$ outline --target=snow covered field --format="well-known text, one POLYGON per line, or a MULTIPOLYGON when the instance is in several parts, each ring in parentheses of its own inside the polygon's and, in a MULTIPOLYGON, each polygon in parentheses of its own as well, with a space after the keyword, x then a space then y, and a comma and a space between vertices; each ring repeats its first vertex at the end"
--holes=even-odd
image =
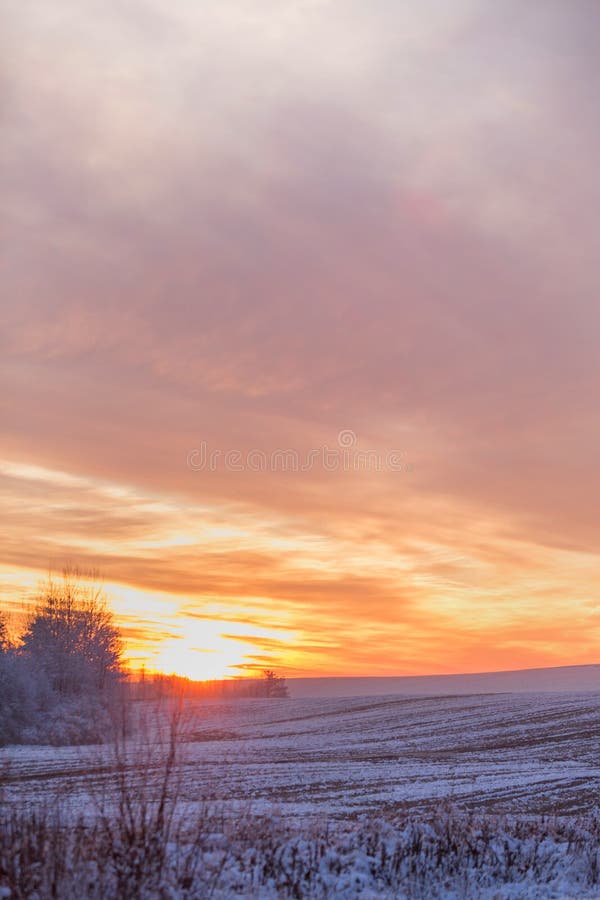
MULTIPOLYGON (((424 808, 446 797, 459 806, 496 812, 576 814, 593 808, 600 797, 600 693, 550 694, 435 697, 388 697, 341 699, 248 700, 228 703, 208 702, 189 703, 184 710, 184 743, 180 766, 181 792, 188 802, 216 800, 237 806, 251 802, 254 809, 275 806, 281 814, 345 816, 360 812, 392 810, 406 806, 424 808)), ((0 751, 0 763, 9 795, 21 800, 58 791, 74 798, 87 794, 90 780, 110 779, 111 747, 10 747, 0 751)))
POLYGON ((53 855, 46 848, 36 866, 50 880, 61 871, 60 896, 105 900, 123 896, 188 898, 203 897, 479 898, 600 898, 600 780, 600 693, 552 693, 421 697, 388 697, 188 702, 183 706, 178 759, 168 781, 175 826, 160 824, 146 802, 163 781, 173 705, 137 704, 137 714, 147 724, 121 747, 8 747, 0 751, 0 811, 10 812, 0 825, 0 876, 22 886, 12 896, 27 896, 27 872, 10 873, 19 854, 12 847, 38 847, 39 820, 22 824, 29 808, 60 809, 60 827, 43 824, 44 847, 53 846, 62 861, 49 873, 44 861, 53 855), (71 830, 69 840, 58 836, 82 814, 88 827, 71 830), (123 828, 123 807, 132 801, 134 829, 123 828), (156 860, 156 847, 169 850, 156 860))

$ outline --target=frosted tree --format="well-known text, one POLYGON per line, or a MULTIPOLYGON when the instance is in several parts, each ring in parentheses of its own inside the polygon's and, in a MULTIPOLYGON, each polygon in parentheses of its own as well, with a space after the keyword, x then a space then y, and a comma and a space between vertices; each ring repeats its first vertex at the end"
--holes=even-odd
POLYGON ((60 694, 74 694, 92 691, 101 691, 118 675, 121 661, 121 641, 112 613, 107 606, 101 589, 93 578, 75 570, 66 570, 60 579, 49 578, 34 609, 22 641, 22 653, 34 659, 47 676, 53 689, 60 694))

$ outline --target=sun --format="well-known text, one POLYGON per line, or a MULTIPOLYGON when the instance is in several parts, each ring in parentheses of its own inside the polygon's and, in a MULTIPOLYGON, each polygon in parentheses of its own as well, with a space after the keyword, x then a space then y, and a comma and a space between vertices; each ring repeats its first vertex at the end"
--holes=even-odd
POLYGON ((148 664, 151 669, 169 674, 175 674, 195 680, 204 680, 223 679, 235 676, 240 671, 236 668, 242 664, 243 656, 239 646, 229 646, 229 642, 223 641, 224 646, 206 647, 191 646, 185 638, 164 641, 160 649, 149 658, 148 664))

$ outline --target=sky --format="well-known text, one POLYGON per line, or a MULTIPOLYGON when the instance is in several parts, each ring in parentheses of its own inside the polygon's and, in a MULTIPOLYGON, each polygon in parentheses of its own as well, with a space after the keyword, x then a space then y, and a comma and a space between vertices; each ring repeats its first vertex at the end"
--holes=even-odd
POLYGON ((2 1, 0 112, 1 230, 0 273, 0 603, 18 618, 47 571, 67 562, 100 571, 133 664, 199 678, 250 673, 266 666, 290 675, 391 675, 466 672, 597 662, 600 635, 599 456, 600 107, 597 102, 599 5, 595 0, 423 0, 420 4, 387 0, 54 0, 2 1))

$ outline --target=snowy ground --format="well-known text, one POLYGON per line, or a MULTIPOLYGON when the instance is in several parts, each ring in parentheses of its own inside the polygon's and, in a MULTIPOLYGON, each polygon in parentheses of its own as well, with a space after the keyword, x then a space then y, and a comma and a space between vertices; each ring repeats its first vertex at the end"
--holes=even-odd
POLYGON ((172 705, 136 704, 136 716, 146 723, 123 747, 8 747, 0 751, 0 811, 5 810, 4 834, 0 826, 0 896, 44 896, 62 870, 59 895, 67 900, 105 900, 125 896, 189 898, 378 898, 486 898, 498 900, 600 897, 600 818, 597 810, 600 793, 600 693, 551 694, 541 694, 257 700, 184 703, 179 762, 167 786, 177 801, 172 837, 161 827, 159 844, 146 839, 154 830, 141 825, 142 843, 132 850, 119 827, 119 795, 132 802, 135 816, 145 808, 145 798, 164 777, 172 705), (27 811, 41 802, 50 815, 59 810, 61 826, 38 840, 39 824, 26 825, 27 811), (17 869, 24 848, 44 847, 56 840, 31 867, 17 869), (150 857, 143 866, 131 862, 160 845, 170 848, 158 871, 150 857), (87 825, 63 838, 62 825, 74 825, 82 813, 87 825), (125 776, 125 794, 119 794, 119 771, 125 776), (41 882, 32 890, 32 872, 41 882), (195 852, 193 878, 188 863, 195 852), (123 887, 123 876, 135 880, 123 887))
MULTIPOLYGON (((387 697, 343 699, 248 700, 229 703, 189 703, 185 710, 185 741, 180 769, 180 793, 189 802, 212 800, 236 807, 250 802, 254 811, 274 807, 283 817, 321 815, 346 817, 362 812, 393 811, 407 806, 422 809, 448 797, 459 807, 524 814, 577 814, 594 808, 600 798, 600 693, 554 694, 435 697, 387 697)), ((82 800, 91 785, 111 778, 111 748, 10 747, 0 751, 0 769, 8 796, 22 801, 59 792, 82 800)))

